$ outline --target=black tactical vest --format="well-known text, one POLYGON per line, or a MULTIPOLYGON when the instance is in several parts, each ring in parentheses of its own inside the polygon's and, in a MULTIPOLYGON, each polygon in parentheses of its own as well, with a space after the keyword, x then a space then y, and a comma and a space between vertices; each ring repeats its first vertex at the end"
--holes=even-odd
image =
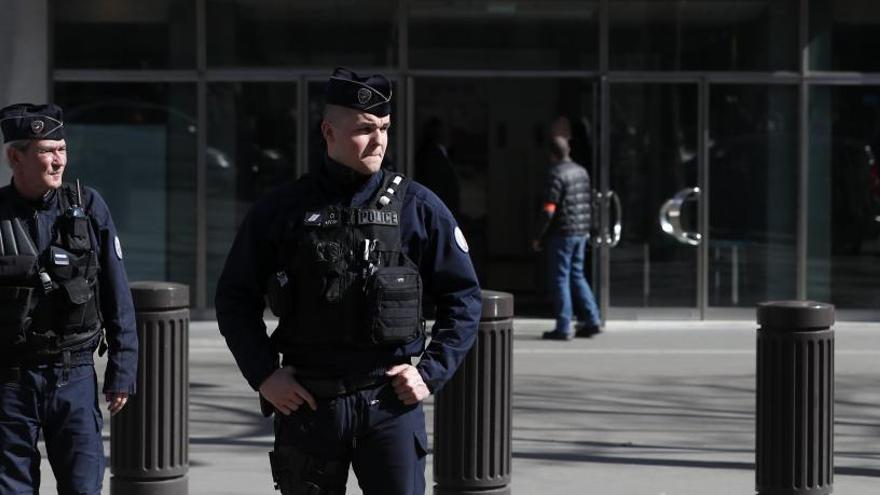
POLYGON ((363 208, 331 206, 320 206, 315 184, 307 184, 314 197, 308 203, 315 207, 308 207, 289 222, 281 244, 279 265, 281 269, 269 280, 269 301, 271 309, 279 318, 279 325, 271 339, 279 352, 301 345, 371 347, 392 346, 408 343, 424 335, 424 322, 421 317, 421 279, 416 265, 401 251, 400 212, 408 181, 401 175, 387 173, 384 182, 372 200, 363 208))
MULTIPOLYGON (((23 352, 45 355, 77 350, 91 345, 102 328, 98 302, 98 258, 94 248, 90 219, 82 207, 78 193, 67 183, 57 193, 62 214, 57 217, 52 229, 52 240, 48 249, 40 256, 24 225, 15 215, 4 215, 0 223, 0 316, 0 352, 21 347, 23 352)), ((7 205, 3 208, 11 212, 11 208, 7 205)))

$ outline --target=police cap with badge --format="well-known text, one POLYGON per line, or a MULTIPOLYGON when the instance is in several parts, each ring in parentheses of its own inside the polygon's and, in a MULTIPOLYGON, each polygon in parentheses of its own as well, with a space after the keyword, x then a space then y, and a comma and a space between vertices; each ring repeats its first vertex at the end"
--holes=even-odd
POLYGON ((376 74, 362 77, 357 75, 354 71, 341 67, 335 69, 329 80, 327 88, 327 103, 357 110, 381 117, 391 114, 391 105, 392 89, 390 80, 382 75, 376 74))
POLYGON ((61 108, 54 104, 37 105, 28 103, 19 103, 0 109, 0 128, 3 134, 5 143, 21 140, 59 140, 64 139, 63 113, 61 108))

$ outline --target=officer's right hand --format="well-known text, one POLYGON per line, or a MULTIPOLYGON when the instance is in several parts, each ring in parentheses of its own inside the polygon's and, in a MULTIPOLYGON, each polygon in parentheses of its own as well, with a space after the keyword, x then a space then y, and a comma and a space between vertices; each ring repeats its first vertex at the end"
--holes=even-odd
POLYGON ((294 379, 294 368, 291 366, 285 366, 276 370, 260 385, 259 390, 260 394, 272 404, 276 410, 285 415, 297 410, 305 401, 313 410, 317 409, 316 401, 308 391, 294 379))

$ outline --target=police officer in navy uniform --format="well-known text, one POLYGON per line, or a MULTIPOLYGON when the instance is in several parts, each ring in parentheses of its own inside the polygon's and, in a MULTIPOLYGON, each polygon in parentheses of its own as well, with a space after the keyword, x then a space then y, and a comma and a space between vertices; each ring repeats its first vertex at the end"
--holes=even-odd
POLYGON ((137 340, 132 300, 122 261, 121 244, 105 201, 93 189, 61 182, 67 161, 62 110, 56 105, 16 104, 0 109, 0 125, 4 138, 4 154, 12 170, 12 183, 0 189, 0 495, 39 493, 41 456, 37 448, 38 436, 42 433, 60 494, 101 494, 105 460, 101 433, 103 422, 98 403, 97 382, 93 356, 96 349, 102 354, 109 349, 103 390, 111 415, 121 410, 135 389, 137 362, 137 340))
POLYGON ((270 457, 276 487, 284 494, 344 494, 350 464, 365 495, 423 495, 427 441, 422 401, 449 380, 473 343, 481 311, 481 295, 464 236, 447 207, 428 188, 381 167, 390 127, 391 83, 382 75, 362 77, 347 69, 336 69, 328 82, 327 101, 321 128, 328 150, 317 172, 270 192, 253 206, 240 228, 219 281, 215 304, 219 326, 246 380, 275 414, 275 445, 270 457), (422 294, 430 295, 437 309, 429 345, 421 307, 422 294), (264 297, 280 320, 269 338, 263 321, 264 297))

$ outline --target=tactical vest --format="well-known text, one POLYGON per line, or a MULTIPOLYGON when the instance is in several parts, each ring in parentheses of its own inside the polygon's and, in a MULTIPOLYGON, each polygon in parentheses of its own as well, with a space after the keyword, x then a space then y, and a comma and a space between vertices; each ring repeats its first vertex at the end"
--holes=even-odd
MULTIPOLYGON (((281 244, 279 265, 281 269, 269 281, 269 306, 279 318, 279 325, 271 338, 279 352, 304 344, 311 345, 369 347, 395 346, 411 342, 425 334, 421 311, 422 282, 417 267, 401 250, 400 223, 401 207, 408 183, 402 175, 387 173, 376 195, 363 208, 331 206, 307 208, 289 222, 281 244)), ((317 197, 308 202, 313 206, 321 204, 317 197)), ((314 184, 307 185, 316 197, 314 184)))
MULTIPOLYGON (((52 228, 52 240, 48 249, 40 255, 24 224, 15 215, 6 215, 0 222, 0 315, 0 354, 11 348, 21 348, 23 352, 39 355, 50 355, 81 349, 93 344, 102 327, 98 301, 98 258, 92 240, 89 217, 82 207, 79 195, 69 184, 64 184, 57 194, 62 214, 58 216, 52 228)), ((11 212, 11 206, 4 207, 11 212)))

